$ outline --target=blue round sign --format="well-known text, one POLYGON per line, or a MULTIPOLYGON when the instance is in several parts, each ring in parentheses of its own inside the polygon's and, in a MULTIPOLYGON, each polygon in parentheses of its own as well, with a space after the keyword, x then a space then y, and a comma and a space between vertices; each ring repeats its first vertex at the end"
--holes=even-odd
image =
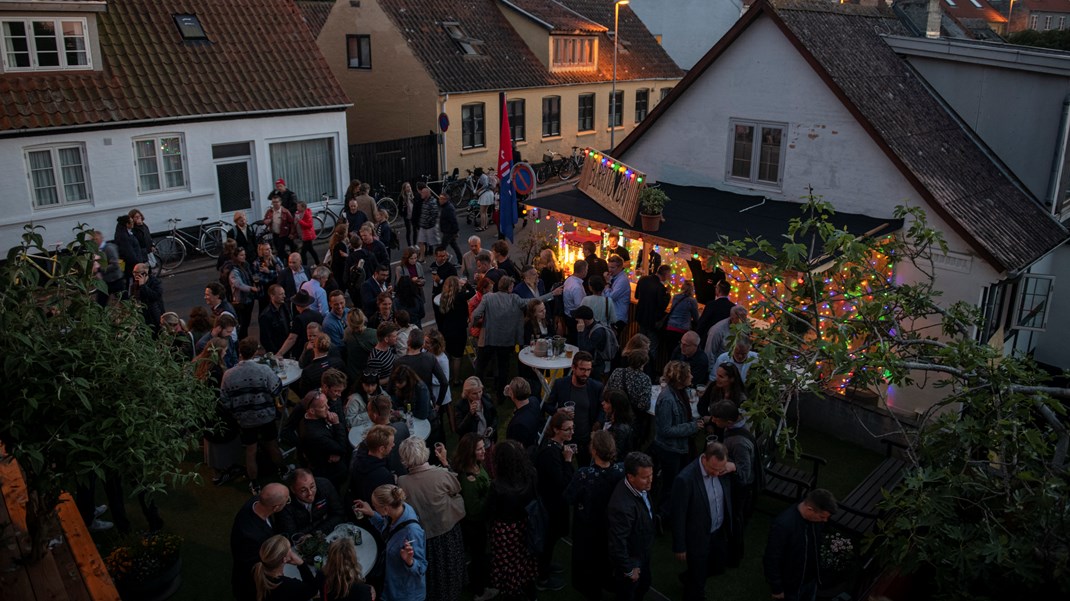
POLYGON ((512 178, 515 190, 520 195, 528 195, 535 189, 536 179, 533 168, 527 162, 521 162, 514 165, 512 171, 512 178))
POLYGON ((442 132, 447 132, 450 124, 449 118, 447 114, 444 112, 439 115, 438 120, 439 127, 442 132))

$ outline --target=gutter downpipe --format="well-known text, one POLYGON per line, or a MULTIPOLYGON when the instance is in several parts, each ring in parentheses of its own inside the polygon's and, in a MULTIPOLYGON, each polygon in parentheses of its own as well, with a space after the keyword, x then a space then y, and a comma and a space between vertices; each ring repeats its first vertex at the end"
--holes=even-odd
POLYGON ((1051 207, 1051 213, 1058 218, 1057 212, 1060 205, 1058 195, 1063 174, 1067 151, 1067 145, 1070 140, 1070 93, 1063 101, 1061 116, 1060 131, 1060 142, 1057 148, 1055 159, 1052 170, 1052 175, 1049 185, 1048 197, 1051 207))
MULTIPOLYGON (((438 133, 439 143, 440 173, 432 174, 433 178, 438 179, 440 176, 444 178, 443 174, 448 173, 446 146, 446 132, 440 131, 438 133)), ((446 113, 446 105, 450 96, 447 92, 440 102, 440 113, 446 113)), ((437 123, 438 115, 435 115, 436 125, 437 123)))

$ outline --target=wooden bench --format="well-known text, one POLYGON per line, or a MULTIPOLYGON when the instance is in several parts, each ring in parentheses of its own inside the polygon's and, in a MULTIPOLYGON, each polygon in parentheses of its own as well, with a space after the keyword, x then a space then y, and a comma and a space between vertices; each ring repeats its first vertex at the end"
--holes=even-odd
POLYGON ((893 490, 902 479, 904 470, 908 466, 907 462, 892 455, 893 447, 904 448, 898 444, 884 439, 886 447, 886 458, 859 484, 843 499, 838 502, 839 511, 829 520, 835 527, 856 538, 860 538, 870 532, 881 515, 878 505, 884 498, 885 492, 893 490))
POLYGON ((811 489, 816 488, 820 466, 828 464, 826 459, 817 456, 804 453, 799 456, 811 464, 811 470, 800 467, 791 466, 777 461, 778 453, 775 443, 766 434, 758 438, 757 443, 762 450, 764 457, 763 463, 765 484, 762 493, 779 499, 791 502, 800 501, 811 489))

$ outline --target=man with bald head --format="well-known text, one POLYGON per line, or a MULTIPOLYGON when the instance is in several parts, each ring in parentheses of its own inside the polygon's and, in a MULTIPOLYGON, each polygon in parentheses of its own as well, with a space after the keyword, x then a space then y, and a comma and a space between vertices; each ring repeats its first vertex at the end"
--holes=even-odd
POLYGON ((671 359, 685 362, 689 364, 693 378, 693 385, 697 386, 706 385, 709 381, 709 358, 700 347, 700 335, 694 331, 688 331, 682 337, 679 346, 673 350, 671 359))
POLYGON ((234 519, 230 540, 232 559, 232 591, 237 601, 254 601, 256 597, 254 584, 252 578, 252 568, 260 560, 259 551, 263 542, 275 534, 276 515, 286 507, 290 500, 290 492, 286 486, 278 483, 270 483, 263 488, 260 495, 252 497, 242 507, 234 519))

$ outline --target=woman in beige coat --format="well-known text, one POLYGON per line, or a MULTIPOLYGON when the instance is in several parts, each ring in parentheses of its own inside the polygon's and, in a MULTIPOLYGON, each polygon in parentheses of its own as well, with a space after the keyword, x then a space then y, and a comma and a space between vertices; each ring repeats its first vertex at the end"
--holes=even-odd
MULTIPOLYGON (((427 601, 458 601, 465 578, 465 550, 460 524, 465 512, 460 484, 455 474, 447 468, 432 466, 428 463, 429 451, 423 439, 411 436, 400 444, 399 453, 401 461, 408 471, 407 475, 400 477, 398 483, 408 496, 408 502, 416 511, 426 536, 426 551, 428 560, 427 585, 427 601)), ((445 447, 439 444, 436 448, 436 455, 444 466, 448 466, 445 447)))

